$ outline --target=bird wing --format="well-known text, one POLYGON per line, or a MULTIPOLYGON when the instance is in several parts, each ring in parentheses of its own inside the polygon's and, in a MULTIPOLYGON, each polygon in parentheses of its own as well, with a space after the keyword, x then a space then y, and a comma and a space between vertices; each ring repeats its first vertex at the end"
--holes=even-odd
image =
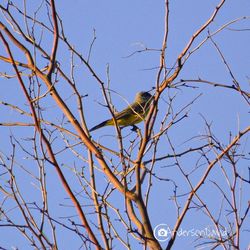
POLYGON ((130 105, 126 108, 120 112, 119 112, 116 114, 115 115, 116 120, 118 120, 122 118, 125 118, 126 115, 131 115, 131 111, 135 114, 139 114, 141 113, 143 108, 142 109, 143 105, 139 105, 138 103, 132 103, 134 104, 130 105))

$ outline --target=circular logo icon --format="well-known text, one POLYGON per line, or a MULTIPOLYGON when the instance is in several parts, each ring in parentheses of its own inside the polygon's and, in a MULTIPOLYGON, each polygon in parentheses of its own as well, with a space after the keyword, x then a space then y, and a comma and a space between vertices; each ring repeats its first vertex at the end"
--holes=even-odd
POLYGON ((155 238, 160 242, 163 242, 168 240, 171 234, 171 231, 168 225, 166 224, 158 224, 154 229, 154 234, 155 238))

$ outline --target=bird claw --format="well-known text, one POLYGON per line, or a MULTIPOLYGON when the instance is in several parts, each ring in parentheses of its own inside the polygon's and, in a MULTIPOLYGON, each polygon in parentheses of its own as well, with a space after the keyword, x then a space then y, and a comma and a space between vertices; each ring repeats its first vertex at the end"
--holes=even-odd
POLYGON ((136 125, 132 125, 131 131, 136 132, 137 132, 138 128, 139 129, 136 125))

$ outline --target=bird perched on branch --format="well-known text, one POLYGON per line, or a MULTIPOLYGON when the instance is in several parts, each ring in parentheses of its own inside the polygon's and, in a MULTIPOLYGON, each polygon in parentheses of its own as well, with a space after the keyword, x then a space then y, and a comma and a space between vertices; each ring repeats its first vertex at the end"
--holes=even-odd
MULTIPOLYGON (((128 126, 132 126, 144 120, 145 120, 149 110, 150 104, 152 102, 153 98, 151 94, 147 92, 140 92, 136 94, 135 101, 126 108, 120 112, 114 114, 115 118, 116 121, 118 126, 124 126, 124 127, 128 126)), ((115 126, 114 120, 112 117, 111 119, 103 121, 103 122, 95 126, 89 130, 91 132, 105 126, 115 126)))

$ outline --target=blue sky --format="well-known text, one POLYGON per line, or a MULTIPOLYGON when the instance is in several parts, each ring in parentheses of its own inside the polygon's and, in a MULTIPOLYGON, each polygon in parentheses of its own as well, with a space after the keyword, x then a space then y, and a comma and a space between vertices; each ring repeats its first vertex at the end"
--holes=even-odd
MULTIPOLYGON (((63 21, 64 31, 71 44, 86 58, 94 35, 97 35, 92 48, 90 59, 90 64, 101 79, 106 83, 109 78, 113 102, 118 111, 127 105, 123 98, 132 103, 136 92, 143 90, 149 90, 155 85, 160 53, 164 31, 164 1, 141 0, 135 1, 85 1, 75 0, 73 3, 69 1, 56 1, 57 11, 63 21), (153 50, 135 53, 146 48, 153 50)), ((160 123, 168 107, 169 97, 175 97, 173 104, 174 113, 179 110, 199 96, 192 106, 186 109, 188 117, 168 130, 168 134, 178 153, 188 148, 200 145, 202 141, 197 138, 205 133, 205 127, 204 116, 211 125, 214 134, 224 145, 228 145, 230 132, 234 136, 240 130, 249 125, 249 109, 247 104, 239 93, 233 90, 210 86, 202 83, 193 83, 197 88, 175 88, 165 91, 159 104, 159 116, 156 121, 155 132, 159 129, 160 123)), ((170 68, 174 65, 176 58, 186 45, 194 32, 208 19, 219 1, 212 0, 206 1, 191 0, 187 1, 178 1, 170 1, 169 32, 168 43, 166 53, 166 65, 170 68)), ((243 90, 249 91, 249 58, 250 50, 249 17, 235 23, 219 33, 213 38, 220 48, 243 90), (249 29, 240 32, 235 29, 249 29)), ((182 79, 189 80, 203 79, 228 85, 232 85, 232 80, 217 51, 211 41, 207 41, 200 49, 189 58, 175 82, 176 83, 182 79)), ((86 123, 91 127, 110 117, 108 110, 99 103, 105 104, 99 85, 86 68, 79 60, 75 58, 75 80, 78 88, 82 95, 89 94, 84 100, 86 123)), ((164 222, 172 227, 175 222, 176 211, 174 205, 169 199, 173 190, 172 183, 154 180, 149 211, 153 226, 164 222)), ((229 0, 225 4, 208 30, 212 33, 228 22, 241 17, 249 15, 250 2, 246 0, 233 1, 229 0)), ((52 206, 61 215, 74 213, 74 209, 62 208, 58 204, 62 203, 71 205, 70 201, 66 199, 66 194, 62 190, 53 169, 48 168, 48 182, 52 206), (57 197, 56 202, 52 197, 57 197)), ((0 100, 12 103, 28 110, 16 80, 0 78, 1 89, 0 100)), ((158 163, 155 172, 163 177, 173 179, 178 183, 180 195, 185 193, 187 187, 180 175, 173 167, 166 167, 173 162, 167 161, 158 163)), ((13 133, 19 139, 30 135, 30 129, 0 127, 1 151, 7 154, 11 152, 9 141, 9 134, 13 133)), ((191 210, 183 223, 183 229, 203 229, 212 223, 196 210, 191 210)), ((93 132, 93 138, 112 148, 117 148, 114 128, 108 127, 93 132)), ((200 191, 216 215, 221 197, 214 185, 209 185, 200 191)), ((58 155, 70 183, 74 186, 77 182, 71 176, 71 171, 66 167, 73 164, 74 160, 80 166, 81 162, 72 158, 72 154, 68 152, 62 155, 58 155)), ((61 41, 58 52, 58 60, 65 71, 70 75, 70 52, 61 41)), ((60 79, 58 89, 76 115, 75 100, 71 96, 71 90, 64 81, 60 79)), ((49 110, 44 116, 51 121, 59 121, 62 117, 62 113, 56 109, 53 100, 46 99, 45 105, 49 110)), ((15 121, 21 118, 15 112, 5 107, 0 107, 1 121, 15 121)), ((14 243, 6 229, 3 245, 9 246, 13 243, 23 249, 28 249, 27 243, 17 236, 14 243)), ((23 185, 23 192, 35 197, 36 193, 31 187, 32 180, 27 177, 19 179, 23 185)), ((158 157, 172 153, 167 139, 164 135, 161 144, 157 152, 158 157)), ((186 170, 194 168, 198 155, 183 157, 181 161, 186 170)), ((179 249, 184 245, 194 250, 193 238, 183 237, 172 249, 179 249)), ((217 180, 226 189, 226 183, 219 169, 213 169, 210 180, 217 180)), ((135 135, 127 128, 123 130, 125 148, 129 146, 135 135)), ((69 249, 74 243, 74 249, 80 246, 78 242, 72 242, 68 234, 60 249, 69 249)), ((51 37, 44 33, 42 45, 50 52, 51 37)), ((32 170, 32 162, 25 160, 23 153, 17 153, 18 160, 32 170)), ((122 196, 116 195, 113 200, 121 209, 123 205, 122 196)), ((191 50, 208 35, 207 28, 197 40, 191 50)), ((247 234, 242 233, 242 249, 245 249, 248 243, 247 234)), ((48 21, 44 9, 39 12, 38 17, 45 22, 48 21)), ((38 7, 36 2, 28 3, 28 12, 38 7)), ((202 167, 193 178, 195 184, 198 181, 203 169, 202 167)), ((5 64, 1 63, 4 72, 13 72, 10 67, 5 64)), ((245 162, 242 163, 240 172, 247 176, 245 162)), ((24 59, 17 50, 13 48, 16 58, 24 59)), ((106 184, 102 179, 99 183, 101 190, 106 184)), ((249 199, 249 191, 245 191, 246 196, 243 200, 249 199)), ((60 150, 64 146, 56 144, 56 150, 60 150)), ((38 58, 38 63, 44 64, 44 59, 38 58)), ((127 234, 120 228, 122 236, 127 234)), ((38 28, 37 37, 42 33, 38 28)), ((1 55, 5 53, 1 45, 1 55)), ((143 122, 138 126, 143 130, 143 122)), ((249 149, 249 141, 244 146, 249 149)), ((136 242, 132 241, 134 247, 138 246, 136 242)), ((144 158, 150 158, 150 152, 144 158)))

